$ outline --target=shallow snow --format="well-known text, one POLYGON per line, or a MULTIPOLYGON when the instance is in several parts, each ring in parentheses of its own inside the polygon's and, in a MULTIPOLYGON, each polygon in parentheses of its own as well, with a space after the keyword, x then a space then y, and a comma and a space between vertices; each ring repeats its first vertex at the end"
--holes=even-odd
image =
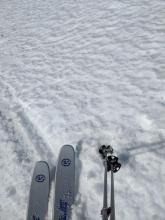
MULTIPOLYGON (((77 193, 75 206, 73 210, 73 220, 101 220, 100 212, 102 205, 103 179, 103 167, 97 151, 100 144, 112 144, 122 163, 122 170, 115 175, 116 219, 131 220, 143 219, 148 220, 163 220, 165 213, 165 190, 164 186, 165 178, 165 73, 165 2, 161 0, 148 0, 118 1, 106 0, 71 1, 13 0, 1 0, 0 7, 0 178, 1 182, 0 193, 0 220, 10 219, 15 220, 25 220, 30 182, 35 162, 39 160, 48 160, 51 169, 52 187, 53 189, 53 175, 60 147, 65 144, 72 144, 76 150, 77 184, 77 193)), ((48 217, 50 220, 52 215, 52 194, 51 194, 48 217)))

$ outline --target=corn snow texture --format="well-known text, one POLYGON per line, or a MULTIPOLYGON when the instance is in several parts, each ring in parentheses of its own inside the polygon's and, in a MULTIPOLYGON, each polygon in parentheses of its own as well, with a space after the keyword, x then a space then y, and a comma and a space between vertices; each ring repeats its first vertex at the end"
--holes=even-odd
MULTIPOLYGON (((63 144, 72 144, 76 151, 76 201, 73 210, 72 220, 101 220, 100 212, 102 205, 103 181, 103 167, 102 162, 97 153, 97 149, 100 144, 112 144, 122 163, 122 170, 115 175, 116 219, 131 220, 163 220, 165 213, 165 189, 164 185, 165 177, 165 65, 165 0, 159 0, 115 0, 68 0, 46 0, 1 0, 0 5, 0 219, 25 220, 30 183, 34 165, 37 160, 47 160, 50 164, 52 180, 55 166, 60 148, 63 144)), ((47 220, 52 218, 52 195, 51 193, 47 220)))

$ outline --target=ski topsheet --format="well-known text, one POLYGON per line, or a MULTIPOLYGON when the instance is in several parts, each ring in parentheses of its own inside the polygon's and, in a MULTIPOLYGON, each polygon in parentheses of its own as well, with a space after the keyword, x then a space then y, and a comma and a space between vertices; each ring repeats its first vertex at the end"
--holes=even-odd
POLYGON ((71 215, 71 207, 74 201, 74 197, 75 177, 75 155, 73 147, 69 145, 64 145, 61 150, 59 156, 58 163, 56 168, 55 185, 55 189, 54 208, 54 213, 53 220, 69 220, 71 215))
POLYGON ((40 161, 36 163, 35 168, 33 174, 31 185, 30 193, 29 198, 29 203, 27 216, 27 220, 44 220, 47 213, 48 206, 49 188, 50 187, 49 168, 47 163, 43 161, 40 161))

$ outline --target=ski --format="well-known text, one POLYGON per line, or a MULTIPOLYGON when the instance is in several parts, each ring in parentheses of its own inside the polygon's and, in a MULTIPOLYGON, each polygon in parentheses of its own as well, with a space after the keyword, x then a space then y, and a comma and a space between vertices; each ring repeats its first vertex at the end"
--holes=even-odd
POLYGON ((47 213, 48 205, 49 190, 50 186, 49 167, 47 163, 43 161, 38 161, 35 166, 31 183, 31 185, 29 197, 29 202, 27 216, 27 220, 44 220, 47 213))
POLYGON ((71 216, 71 207, 74 201, 74 197, 75 179, 75 153, 73 147, 69 145, 64 145, 61 149, 58 160, 58 163, 56 168, 55 183, 54 211, 53 220, 69 220, 71 216))

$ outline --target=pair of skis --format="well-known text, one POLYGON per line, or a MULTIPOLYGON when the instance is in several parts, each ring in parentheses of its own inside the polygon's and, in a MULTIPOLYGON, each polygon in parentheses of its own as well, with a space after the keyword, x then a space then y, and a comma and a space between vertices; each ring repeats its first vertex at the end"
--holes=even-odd
MULTIPOLYGON (((64 145, 61 149, 59 156, 58 163, 56 169, 55 179, 54 208, 53 220, 69 220, 71 213, 71 207, 74 201, 74 197, 75 169, 75 155, 73 147, 69 145, 64 145)), ((27 216, 27 220, 44 220, 47 214, 49 197, 50 187, 50 173, 48 164, 44 161, 40 161, 36 163, 36 165, 33 174, 29 198, 29 203, 27 216)))

